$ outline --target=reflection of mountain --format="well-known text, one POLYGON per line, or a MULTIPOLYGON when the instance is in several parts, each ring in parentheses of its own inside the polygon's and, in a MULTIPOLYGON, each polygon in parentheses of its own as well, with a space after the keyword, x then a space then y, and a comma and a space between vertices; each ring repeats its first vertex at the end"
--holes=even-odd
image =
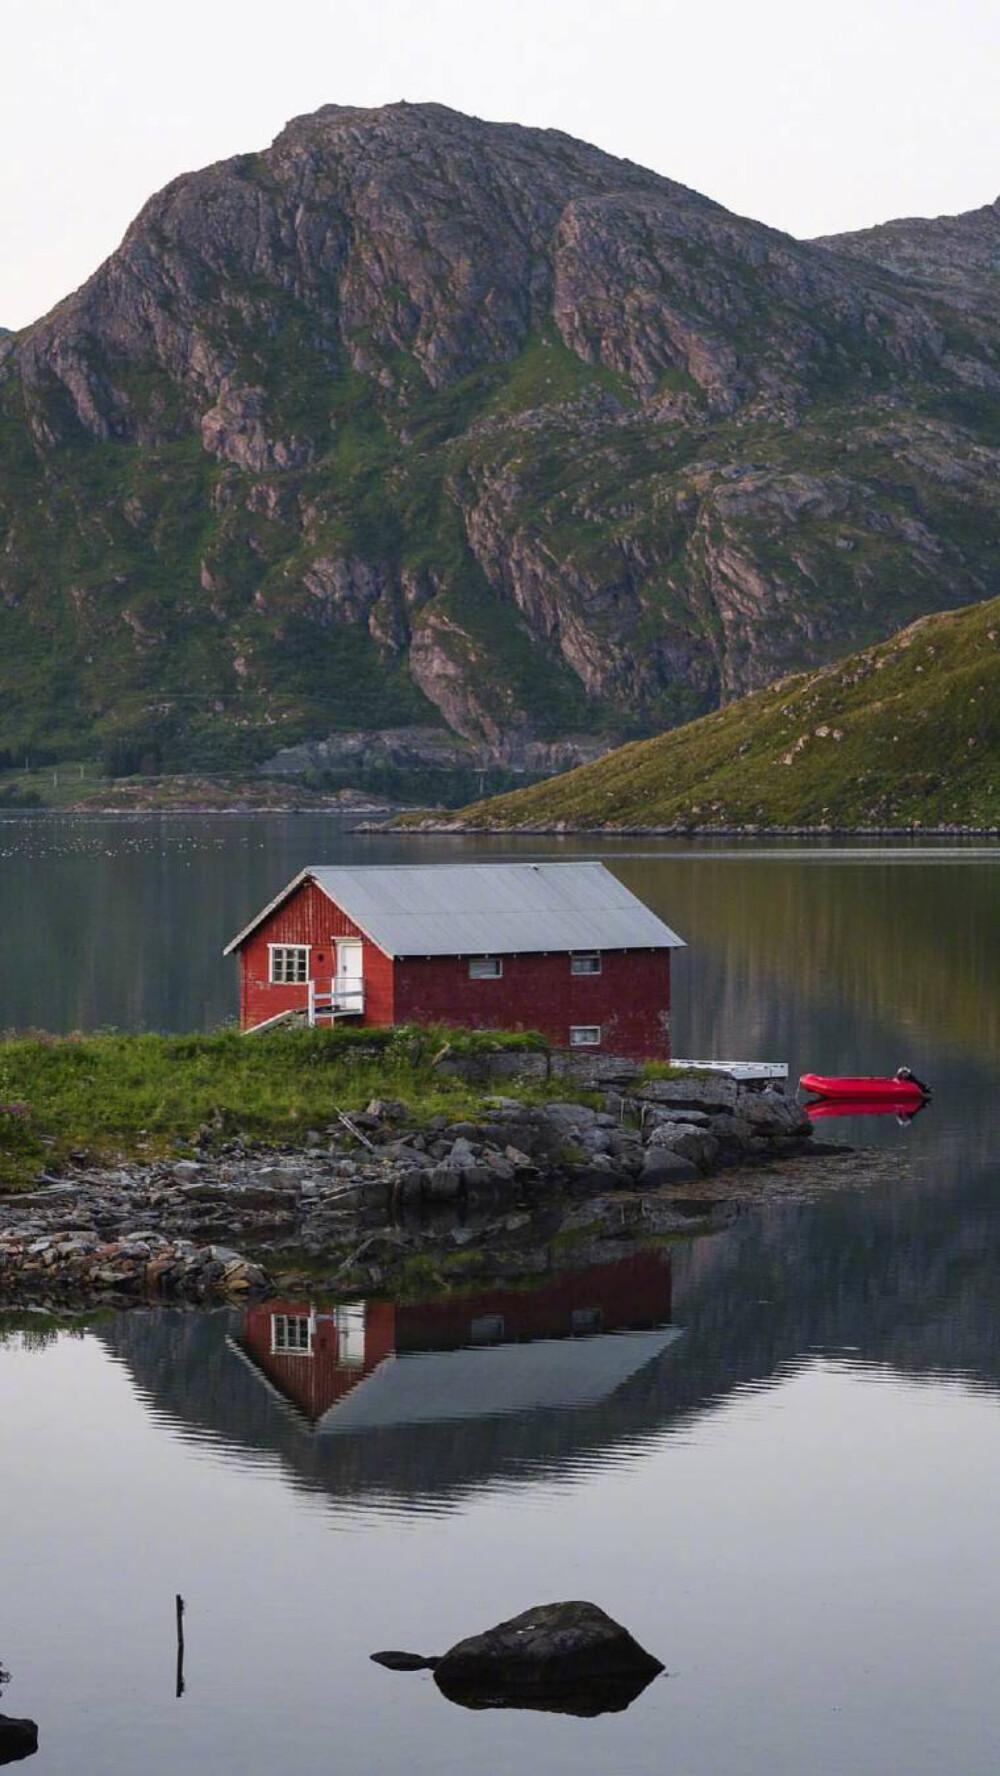
MULTIPOLYGON (((564 1391, 558 1406, 541 1378, 536 1399, 489 1396, 486 1371, 474 1411, 454 1396, 461 1412, 408 1413, 390 1399, 391 1410, 344 1424, 332 1435, 318 1435, 307 1420, 342 1410, 317 1398, 310 1413, 290 1409, 273 1376, 264 1377, 226 1341, 247 1333, 239 1315, 174 1312, 121 1317, 98 1334, 128 1369, 153 1410, 185 1435, 229 1446, 241 1459, 279 1459, 298 1483, 350 1504, 393 1502, 441 1508, 480 1488, 561 1479, 595 1463, 627 1459, 637 1446, 716 1406, 742 1386, 766 1384, 805 1356, 826 1352, 859 1365, 886 1366, 919 1379, 950 1375, 1000 1391, 1000 1321, 996 1318, 994 1262, 997 1210, 988 1177, 954 1191, 882 1193, 866 1197, 863 1215, 852 1195, 747 1218, 729 1232, 675 1249, 672 1314, 685 1335, 650 1355, 639 1342, 640 1361, 587 1392, 589 1354, 617 1342, 613 1336, 572 1338, 577 1389, 564 1391)), ((483 1319, 496 1310, 495 1298, 454 1297, 413 1311, 483 1319)), ((388 1361, 402 1387, 408 1374, 419 1390, 422 1358, 410 1355, 388 1361)), ((550 1290, 503 1291, 543 1312, 550 1290)), ((616 1284, 611 1266, 603 1283, 591 1273, 590 1293, 616 1284)), ((378 1374, 378 1366, 351 1397, 360 1402, 378 1374)), ((546 1346, 514 1343, 523 1360, 546 1346)), ((455 1351, 451 1332, 433 1348, 455 1351)))
MULTIPOLYGON (((714 859, 710 851, 690 858, 609 859, 626 885, 683 932, 691 947, 689 967, 702 986, 690 1013, 696 1021, 710 1014, 713 1026, 748 1041, 765 1036, 790 1006, 812 1005, 826 1014, 838 1003, 851 1012, 855 1062, 842 1071, 880 1070, 878 1053, 862 1064, 857 1044, 893 1036, 914 1066, 945 1044, 994 1068, 1000 1057, 1000 949, 995 942, 1000 909, 1000 869, 925 850, 912 864, 904 851, 889 857, 860 849, 839 858, 815 850, 714 859)), ((688 1015, 679 1004, 675 1022, 688 1041, 688 1015)), ((824 1021, 825 1041, 834 1033, 824 1021)))

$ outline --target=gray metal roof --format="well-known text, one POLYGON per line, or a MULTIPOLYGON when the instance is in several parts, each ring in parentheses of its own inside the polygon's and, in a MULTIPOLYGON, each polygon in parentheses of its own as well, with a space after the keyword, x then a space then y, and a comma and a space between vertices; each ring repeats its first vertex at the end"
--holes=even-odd
POLYGON ((389 956, 472 955, 683 947, 683 941, 600 862, 497 863, 351 867, 319 865, 305 869, 228 945, 225 954, 232 951, 303 881, 310 878, 389 956))
POLYGON ((521 1412, 585 1407, 605 1399, 682 1336, 681 1327, 667 1326, 657 1329, 438 1352, 391 1355, 317 1420, 318 1435, 333 1436, 403 1425, 415 1425, 521 1412))

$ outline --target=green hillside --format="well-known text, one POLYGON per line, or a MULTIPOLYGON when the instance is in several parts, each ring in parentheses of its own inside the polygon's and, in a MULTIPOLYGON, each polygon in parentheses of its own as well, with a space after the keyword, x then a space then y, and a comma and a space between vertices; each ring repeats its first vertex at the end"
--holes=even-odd
POLYGON ((1000 827, 1000 597, 962 610, 922 618, 888 641, 813 673, 798 675, 652 740, 629 744, 593 764, 525 790, 476 804, 455 818, 475 828, 917 827, 1000 827))

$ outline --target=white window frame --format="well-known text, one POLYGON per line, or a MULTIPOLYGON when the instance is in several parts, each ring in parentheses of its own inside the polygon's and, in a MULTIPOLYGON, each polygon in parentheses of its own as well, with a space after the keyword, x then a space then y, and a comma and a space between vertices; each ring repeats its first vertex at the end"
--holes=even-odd
POLYGON ((468 968, 469 978, 475 980, 493 980, 503 978, 503 957, 492 955, 484 955, 476 957, 470 957, 468 968))
POLYGON ((592 1336, 602 1332, 604 1323, 602 1310, 598 1307, 591 1308, 579 1308, 571 1310, 571 1331, 573 1336, 578 1337, 592 1336))
POLYGON ((307 984, 311 976, 311 945, 294 943, 269 943, 269 984, 288 986, 307 984), (294 952, 304 956, 304 973, 301 980, 297 979, 280 978, 276 975, 275 968, 276 952, 294 952))
POLYGON ((600 1025, 581 1025, 570 1027, 570 1048, 589 1047, 600 1047, 602 1040, 602 1029, 600 1025))
POLYGON ((313 1356, 313 1345, 314 1319, 312 1314, 287 1314, 271 1313, 271 1354, 284 1355, 313 1356), (306 1343, 288 1341, 288 1326, 295 1326, 298 1339, 298 1329, 304 1325, 306 1329, 306 1343))
POLYGON ((600 975, 602 971, 602 961, 601 952, 580 952, 571 954, 571 975, 575 977, 585 977, 592 978, 600 975))

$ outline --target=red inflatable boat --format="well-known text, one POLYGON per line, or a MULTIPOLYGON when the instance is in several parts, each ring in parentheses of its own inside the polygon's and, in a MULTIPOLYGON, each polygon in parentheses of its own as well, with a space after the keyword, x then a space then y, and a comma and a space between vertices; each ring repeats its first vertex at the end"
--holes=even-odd
POLYGON ((921 1105, 930 1094, 919 1080, 891 1076, 849 1077, 833 1077, 805 1072, 799 1082, 802 1089, 823 1098, 833 1100, 848 1100, 859 1106, 877 1101, 888 1104, 921 1105))

